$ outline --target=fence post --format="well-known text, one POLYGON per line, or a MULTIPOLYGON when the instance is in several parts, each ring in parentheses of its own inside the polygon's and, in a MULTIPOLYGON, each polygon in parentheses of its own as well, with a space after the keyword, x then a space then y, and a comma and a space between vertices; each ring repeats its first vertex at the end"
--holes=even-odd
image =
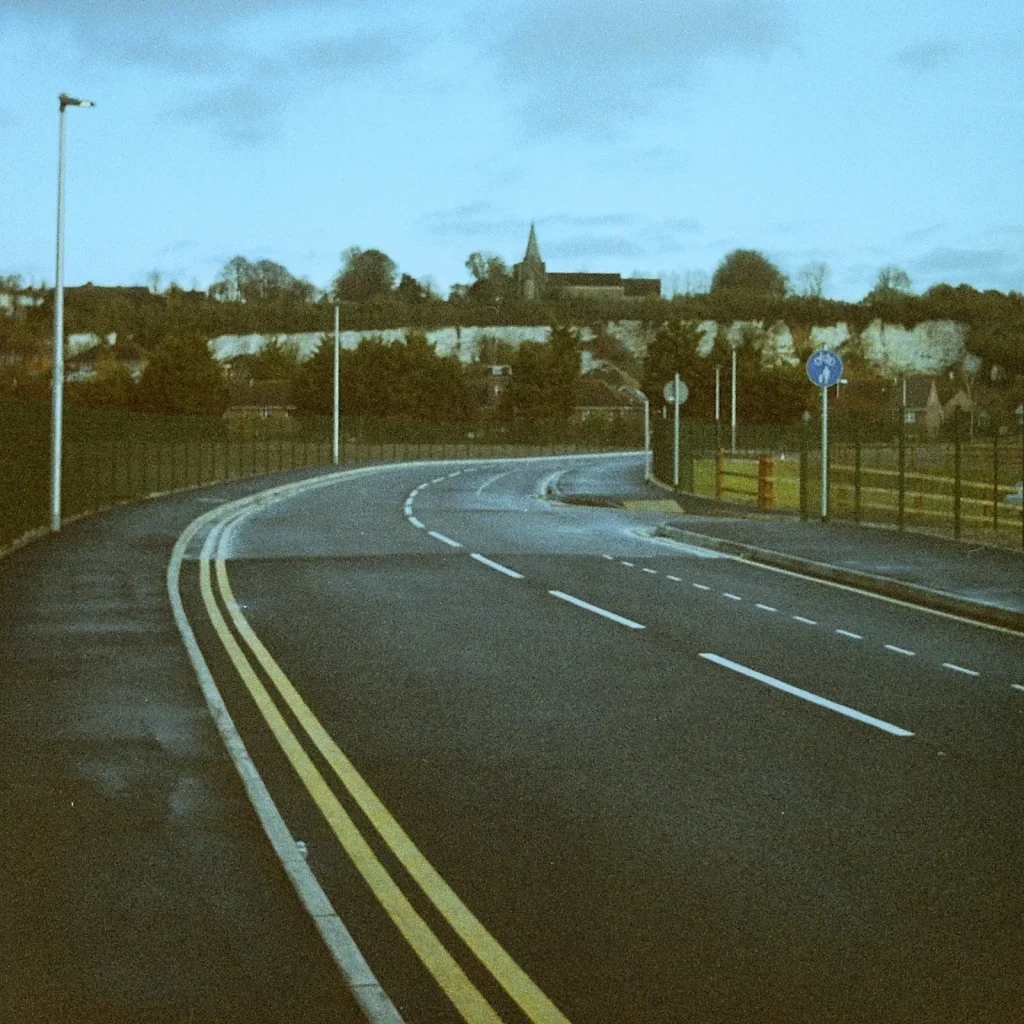
POLYGON ((999 490, 998 456, 999 452, 999 432, 997 423, 995 430, 993 441, 992 470, 993 483, 992 492, 993 507, 992 512, 992 519, 994 532, 998 534, 999 490))
POLYGON ((959 540, 961 535, 961 512, 962 474, 961 409, 957 406, 954 410, 954 483, 953 506, 953 531, 954 539, 959 540))
POLYGON ((901 409, 898 430, 898 503, 897 526, 898 530, 903 531, 905 522, 905 423, 901 409))
POLYGON ((861 520, 861 496, 862 474, 862 444, 859 423, 855 428, 854 457, 854 521, 859 524, 861 520))
POLYGON ((808 487, 807 483, 809 454, 808 447, 808 429, 809 413, 805 413, 802 424, 799 458, 799 505, 801 521, 808 521, 808 487))
POLYGON ((771 509, 773 505, 773 485, 774 457, 771 453, 758 455, 758 509, 771 509))
POLYGON ((724 449, 719 447, 716 452, 715 475, 715 499, 721 500, 723 496, 723 481, 725 469, 725 456, 724 449))

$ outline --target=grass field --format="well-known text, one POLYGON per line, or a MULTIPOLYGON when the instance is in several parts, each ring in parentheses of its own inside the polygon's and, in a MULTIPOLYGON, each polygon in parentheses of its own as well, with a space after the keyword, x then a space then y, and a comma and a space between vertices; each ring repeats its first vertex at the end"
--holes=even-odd
MULTIPOLYGON (((1020 448, 1006 445, 997 453, 992 444, 964 446, 961 453, 960 527, 961 535, 1014 546, 1021 544, 1021 507, 1005 503, 1006 496, 1016 490, 1021 474, 1020 448)), ((854 448, 838 447, 832 453, 829 514, 838 518, 856 518, 863 522, 897 523, 899 516, 899 483, 898 454, 895 446, 863 446, 861 453, 858 494, 854 448)), ((954 457, 951 445, 908 446, 905 453, 903 524, 916 528, 946 533, 953 531, 955 494, 954 457)), ((800 458, 795 452, 784 457, 774 456, 771 507, 782 510, 800 510, 800 458)), ((757 458, 726 456, 723 498, 731 501, 757 505, 757 458)), ((715 496, 716 459, 708 456, 694 461, 694 491, 700 495, 715 496)), ((812 457, 807 476, 809 510, 813 515, 820 506, 820 460, 812 457)))

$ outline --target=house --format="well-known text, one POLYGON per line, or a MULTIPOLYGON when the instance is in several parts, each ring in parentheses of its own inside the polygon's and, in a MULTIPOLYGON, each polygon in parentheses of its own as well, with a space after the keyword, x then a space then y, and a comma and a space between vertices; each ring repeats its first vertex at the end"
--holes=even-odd
POLYGON ((293 415, 296 407, 290 403, 290 383, 285 380, 265 380, 239 379, 229 379, 229 405, 222 415, 230 435, 244 437, 274 437, 287 436, 295 430, 293 415))
POLYGON ((539 250, 534 223, 531 224, 524 260, 513 266, 513 276, 519 297, 527 302, 557 295, 607 300, 638 299, 661 296, 661 281, 656 278, 622 278, 619 273, 548 272, 539 250))
POLYGON ((918 436, 933 439, 938 436, 944 424, 950 423, 957 409, 969 416, 974 408, 974 403, 966 391, 948 377, 925 375, 907 375, 894 391, 895 400, 901 404, 904 422, 910 432, 918 436))
POLYGON ((572 422, 579 424, 595 420, 614 422, 625 420, 642 421, 644 408, 636 390, 614 382, 602 367, 584 375, 580 378, 576 404, 573 409, 572 422))
POLYGON ((100 342, 76 353, 67 360, 65 378, 68 383, 80 383, 93 381, 100 376, 105 368, 120 367, 126 368, 134 383, 138 383, 150 359, 149 352, 133 341, 100 342))

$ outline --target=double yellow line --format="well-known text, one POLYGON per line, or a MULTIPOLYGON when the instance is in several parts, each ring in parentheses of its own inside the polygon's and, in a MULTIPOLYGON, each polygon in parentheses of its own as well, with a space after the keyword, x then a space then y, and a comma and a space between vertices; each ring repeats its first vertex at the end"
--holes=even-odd
POLYGON ((410 902, 375 853, 285 719, 221 612, 214 590, 214 581, 236 632, 311 741, 384 842, 440 914, 533 1024, 570 1024, 566 1018, 493 937, 430 864, 330 736, 250 626, 233 595, 221 549, 223 533, 251 508, 216 524, 207 535, 200 556, 200 590, 209 619, 246 688, 288 760, 357 870, 431 975, 468 1024, 501 1024, 498 1015, 410 902))

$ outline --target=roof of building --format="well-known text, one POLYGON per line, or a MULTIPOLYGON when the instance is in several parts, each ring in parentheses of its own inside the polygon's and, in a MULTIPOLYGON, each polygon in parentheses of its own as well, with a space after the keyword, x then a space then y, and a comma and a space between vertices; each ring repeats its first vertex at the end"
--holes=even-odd
POLYGON ((628 278, 623 280, 625 296, 656 295, 661 296, 661 281, 657 278, 628 278))
POLYGON ((524 258, 524 262, 531 261, 542 262, 542 259, 536 237, 534 223, 531 221, 530 231, 526 250, 524 258))
POLYGON ((566 273, 555 273, 549 272, 546 277, 548 283, 555 286, 600 287, 621 287, 624 283, 619 273, 588 273, 584 272, 566 273))

